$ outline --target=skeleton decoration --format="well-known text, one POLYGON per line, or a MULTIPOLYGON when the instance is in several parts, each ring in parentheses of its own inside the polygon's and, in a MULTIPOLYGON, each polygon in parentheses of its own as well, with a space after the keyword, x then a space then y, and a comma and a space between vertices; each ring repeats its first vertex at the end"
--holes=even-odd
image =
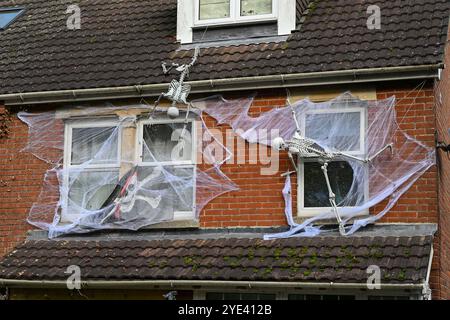
MULTIPOLYGON (((136 230, 159 223, 173 221, 181 212, 183 219, 198 220, 201 211, 210 201, 228 192, 239 189, 221 170, 221 165, 229 159, 231 154, 209 130, 204 121, 201 112, 193 108, 186 129, 183 120, 170 122, 160 110, 155 115, 156 122, 148 121, 148 104, 120 106, 106 104, 100 107, 82 106, 76 108, 77 119, 63 118, 66 110, 31 113, 21 112, 18 117, 29 126, 29 140, 24 150, 49 164, 50 168, 44 175, 40 193, 30 210, 27 220, 30 224, 47 231, 50 238, 71 234, 79 234, 102 230, 136 230), (126 135, 133 117, 122 119, 113 115, 130 114, 141 114, 136 123, 137 145, 125 150, 123 139, 126 135), (71 126, 82 125, 72 131, 72 140, 65 140, 66 123, 71 126), (207 136, 209 140, 194 142, 194 128, 207 136), (214 145, 218 154, 226 157, 220 157, 210 152, 209 145, 214 145), (180 149, 193 150, 195 144, 196 152, 188 156, 180 149), (205 166, 196 166, 196 158, 203 159, 205 166), (102 124, 105 116, 112 120, 111 124, 102 124), (100 118, 100 125, 96 127, 93 118, 100 118), (68 144, 72 146, 72 152, 66 152, 68 144), (89 128, 82 123, 89 118, 89 128), (143 132, 138 135, 140 126, 143 132), (166 119, 162 124, 159 119, 166 119), (135 155, 142 152, 142 156, 135 155)), ((72 111, 73 107, 66 109, 72 111)))
MULTIPOLYGON (((160 205, 162 198, 161 194, 155 197, 139 194, 138 191, 144 189, 146 184, 150 183, 155 179, 162 175, 162 169, 156 166, 155 170, 141 181, 138 180, 137 167, 133 167, 125 176, 125 181, 118 184, 116 188, 108 199, 101 208, 107 208, 113 200, 114 205, 113 209, 102 219, 101 223, 103 224, 112 217, 116 219, 120 219, 122 214, 127 214, 133 210, 137 201, 142 201, 147 203, 151 208, 156 209, 160 205)), ((179 135, 177 147, 183 150, 186 146, 186 138, 190 139, 190 136, 186 134, 186 130, 190 111, 190 103, 186 102, 192 86, 183 83, 189 75, 190 69, 194 66, 199 54, 199 48, 196 47, 192 61, 188 64, 181 65, 173 63, 168 69, 166 63, 162 64, 164 75, 168 73, 174 68, 181 73, 179 81, 174 79, 170 84, 167 93, 162 93, 154 105, 154 109, 150 116, 151 118, 163 97, 173 102, 167 113, 168 117, 172 119, 176 118, 181 114, 176 104, 184 104, 188 106, 184 126, 179 135)))
POLYGON ((162 64, 163 71, 165 75, 170 72, 174 68, 180 73, 180 77, 178 81, 174 79, 171 82, 167 93, 162 93, 154 104, 154 108, 157 108, 162 98, 165 98, 172 101, 172 105, 168 110, 168 116, 171 118, 177 118, 179 115, 179 111, 176 104, 183 104, 188 106, 188 114, 191 104, 187 100, 189 94, 191 90, 191 86, 184 83, 186 78, 188 78, 191 69, 197 61, 199 54, 199 48, 195 47, 194 55, 190 63, 181 65, 176 63, 172 63, 169 69, 164 61, 162 64))
POLYGON ((301 135, 301 129, 294 108, 290 105, 294 122, 296 126, 296 131, 291 140, 286 141, 281 137, 275 138, 272 143, 272 147, 278 150, 283 150, 287 151, 290 160, 296 171, 289 171, 282 176, 290 175, 295 172, 298 173, 299 171, 295 157, 298 159, 313 159, 321 164, 321 169, 324 175, 329 197, 329 201, 336 218, 339 225, 339 231, 342 236, 346 235, 345 225, 343 222, 338 210, 338 207, 336 203, 336 196, 331 187, 328 171, 328 166, 331 161, 350 159, 363 163, 368 163, 372 161, 387 149, 390 149, 391 153, 393 152, 393 144, 391 143, 387 144, 373 155, 371 157, 365 158, 356 157, 345 152, 337 151, 327 151, 313 140, 301 135))
MULTIPOLYGON (((405 133, 400 127, 396 115, 396 97, 380 100, 361 100, 347 92, 329 101, 317 103, 304 99, 282 107, 275 106, 268 111, 255 116, 252 111, 253 97, 230 100, 226 100, 221 97, 213 97, 193 102, 194 106, 201 107, 203 111, 217 120, 219 124, 229 125, 237 135, 252 144, 259 144, 263 148, 267 146, 289 151, 292 164, 295 170, 286 172, 283 193, 285 202, 285 216, 290 229, 284 232, 264 235, 266 240, 293 237, 312 237, 335 230, 323 227, 323 220, 338 219, 341 234, 351 235, 361 228, 376 222, 392 209, 400 198, 435 162, 435 149, 405 133), (292 186, 297 183, 297 211, 293 209, 292 186), (294 218, 297 212, 306 217, 298 224, 294 218), (345 173, 345 184, 340 180, 339 173, 345 173), (296 179, 291 179, 292 173, 297 173, 296 179), (345 164, 345 172, 341 165, 345 164)), ((272 184, 280 181, 265 177, 272 184)))
MULTIPOLYGON (((19 118, 29 126, 29 141, 23 150, 50 165, 50 169, 45 173, 40 194, 30 209, 27 222, 47 231, 50 238, 68 234, 78 234, 101 230, 138 230, 157 223, 173 221, 177 212, 190 213, 194 219, 198 219, 203 209, 212 200, 226 193, 239 190, 238 186, 221 171, 220 166, 232 158, 232 153, 207 127, 203 118, 204 113, 216 119, 219 124, 227 124, 243 139, 266 148, 270 146, 288 151, 295 171, 287 171, 283 192, 286 218, 291 229, 283 233, 266 235, 265 240, 298 236, 314 236, 326 231, 314 223, 326 219, 338 219, 341 233, 351 234, 361 228, 382 218, 423 174, 435 163, 435 149, 401 131, 396 119, 395 97, 377 101, 362 101, 348 93, 326 102, 314 103, 305 99, 286 107, 274 107, 269 111, 256 116, 249 114, 254 97, 228 100, 218 96, 188 102, 189 89, 184 82, 198 55, 198 49, 191 63, 183 66, 173 65, 182 73, 179 81, 172 83, 167 93, 161 95, 172 102, 172 107, 177 109, 177 104, 187 105, 187 113, 191 113, 192 119, 169 121, 159 110, 150 116, 157 120, 165 118, 164 124, 148 120, 148 104, 117 106, 106 103, 101 107, 88 105, 43 112, 19 112, 19 118), (319 182, 325 188, 319 192, 328 207, 318 214, 298 224, 294 221, 292 212, 291 175, 296 172, 300 175, 301 167, 296 166, 298 158, 303 166, 303 160, 312 159, 320 162, 319 176, 313 181, 305 181, 305 185, 319 182), (346 161, 354 173, 349 179, 351 188, 341 193, 333 182, 333 164, 341 159, 346 161), (138 145, 125 150, 122 140, 132 119, 141 128, 146 127, 149 133, 137 135, 138 145), (179 155, 181 146, 196 147, 197 155, 190 157, 181 166, 171 161, 171 150, 179 155), (194 121, 197 128, 207 140, 190 142, 194 129, 187 121, 194 121), (278 131, 273 137, 259 136, 259 130, 278 131), (361 125, 352 126, 348 119, 361 118, 361 125), (378 209, 370 216, 360 214, 374 207, 378 209), (65 132, 70 132, 72 137, 65 141, 65 132), (362 125, 363 114, 367 123, 362 125), (199 157, 204 161, 197 166, 199 157), (172 133, 177 133, 174 142, 172 133), (101 120, 98 125, 93 119, 101 120)), ((270 177, 264 177, 275 184, 281 183, 278 170, 270 177)), ((237 192, 236 199, 247 196, 237 192)), ((179 111, 168 115, 176 116, 179 111)), ((242 166, 236 166, 238 172, 242 166)))
POLYGON ((154 171, 141 181, 138 180, 137 167, 135 167, 128 172, 122 179, 124 182, 119 183, 101 208, 107 208, 113 202, 114 205, 111 211, 101 220, 101 224, 104 224, 107 220, 113 216, 116 220, 120 219, 122 214, 130 213, 134 208, 137 201, 145 201, 151 208, 156 209, 161 202, 163 196, 159 195, 155 197, 140 195, 139 196, 138 191, 143 190, 146 184, 151 182, 162 174, 161 169, 157 166, 154 171))
POLYGON ((50 168, 44 175, 40 193, 30 209, 27 220, 30 224, 47 231, 49 239, 68 234, 78 234, 101 230, 136 230, 156 224, 176 220, 198 220, 201 211, 212 199, 239 188, 221 170, 221 165, 231 157, 231 153, 209 130, 204 121, 200 110, 190 107, 188 96, 189 91, 184 82, 199 53, 197 49, 193 61, 188 65, 176 67, 182 72, 179 82, 173 82, 166 94, 161 96, 170 99, 177 112, 168 115, 186 115, 185 121, 167 119, 163 108, 148 110, 148 103, 120 105, 105 103, 101 106, 86 105, 62 107, 56 110, 41 112, 20 112, 18 116, 29 127, 29 140, 23 151, 48 164, 50 168), (209 140, 196 141, 196 132, 202 132, 209 140), (187 110, 179 111, 176 104, 188 102, 187 110), (209 145, 214 145, 218 155, 224 155, 225 159, 210 152, 209 145), (197 159, 203 159, 205 165, 197 166, 197 159))

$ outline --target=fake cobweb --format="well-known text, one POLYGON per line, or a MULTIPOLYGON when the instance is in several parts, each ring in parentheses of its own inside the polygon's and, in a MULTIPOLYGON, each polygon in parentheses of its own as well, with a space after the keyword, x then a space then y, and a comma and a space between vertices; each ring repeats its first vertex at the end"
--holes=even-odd
MULTIPOLYGON (((285 140, 291 139, 297 130, 290 107, 275 108, 256 117, 248 115, 254 98, 226 100, 221 97, 213 97, 192 102, 193 110, 190 114, 182 113, 178 119, 167 121, 164 108, 159 109, 149 121, 148 105, 83 107, 40 113, 19 112, 19 118, 29 126, 29 143, 23 151, 29 152, 49 164, 50 169, 45 174, 42 191, 30 210, 28 223, 49 231, 49 237, 107 229, 112 230, 137 230, 153 224, 183 219, 199 219, 200 213, 209 202, 225 193, 239 189, 219 168, 232 154, 208 129, 203 119, 205 113, 216 119, 219 124, 227 124, 241 137, 250 143, 270 146, 275 132, 285 140)), ((329 152, 346 152, 352 155, 365 158, 376 157, 368 163, 336 158, 331 164, 330 180, 335 193, 340 214, 347 226, 346 234, 351 234, 362 227, 375 222, 384 216, 421 175, 434 164, 434 150, 404 133, 396 122, 395 97, 377 101, 362 101, 346 93, 335 99, 321 103, 314 103, 307 99, 297 102, 293 105, 302 133, 320 147, 329 152), (385 205, 382 210, 364 218, 358 218, 383 201, 385 205), (394 145, 392 152, 387 149, 377 156, 378 151, 388 144, 394 145)), ((299 172, 286 175, 286 184, 282 191, 285 201, 285 215, 291 230, 280 234, 266 235, 266 239, 297 236, 313 236, 323 232, 316 222, 336 218, 327 202, 328 193, 324 193, 325 179, 318 174, 315 159, 299 160, 299 172), (293 174, 303 180, 303 207, 320 207, 319 213, 299 224, 294 222, 292 194, 293 174)))
MULTIPOLYGON (((242 99, 234 101, 226 101, 219 98, 202 101, 203 109, 220 123, 227 123, 236 132, 250 143, 270 144, 273 140, 273 135, 265 134, 259 135, 258 132, 276 130, 285 141, 293 137, 297 129, 292 112, 293 108, 299 124, 301 134, 314 142, 315 146, 329 153, 345 153, 361 158, 374 159, 367 163, 341 157, 330 163, 336 168, 329 173, 333 191, 337 196, 338 212, 347 225, 345 232, 348 236, 361 228, 379 220, 394 206, 399 199, 435 162, 435 151, 402 131, 396 121, 395 97, 374 101, 362 101, 349 93, 345 93, 335 99, 321 103, 314 103, 306 99, 297 102, 290 107, 276 108, 257 117, 251 117, 249 113, 252 99, 242 99), (387 200, 383 209, 368 217, 369 209, 387 200), (389 144, 393 145, 392 153, 389 148, 378 154, 389 144), (267 143, 269 135, 272 139, 267 143)), ((319 213, 299 224, 294 222, 293 211, 291 174, 287 175, 285 186, 282 192, 285 200, 285 215, 291 230, 280 234, 266 235, 264 239, 270 239, 297 236, 314 236, 323 232, 317 222, 336 218, 329 204, 325 178, 321 173, 317 174, 318 159, 297 159, 303 171, 297 173, 304 189, 299 192, 304 195, 304 204, 319 207, 319 213)))
POLYGON ((224 193, 239 189, 219 168, 230 156, 229 151, 209 132, 199 112, 181 113, 179 120, 168 119, 164 111, 156 110, 150 121, 147 104, 123 107, 108 106, 72 109, 40 113, 19 112, 19 118, 29 125, 29 143, 23 151, 31 153, 49 164, 50 168, 45 175, 42 190, 37 201, 31 208, 28 219, 30 224, 49 231, 50 238, 65 234, 85 233, 97 230, 137 230, 154 224, 176 220, 198 220, 201 210, 213 199, 224 193), (221 155, 216 159, 216 153, 221 155))

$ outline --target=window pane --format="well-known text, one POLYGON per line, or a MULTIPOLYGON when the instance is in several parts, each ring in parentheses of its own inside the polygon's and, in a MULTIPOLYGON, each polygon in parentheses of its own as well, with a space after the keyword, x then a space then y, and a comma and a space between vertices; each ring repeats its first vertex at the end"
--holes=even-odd
POLYGON ((223 294, 221 293, 214 293, 208 292, 210 293, 206 293, 206 300, 223 300, 223 294))
POLYGON ((79 165, 90 161, 90 164, 113 164, 117 162, 118 146, 118 129, 115 127, 99 127, 95 128, 72 128, 72 146, 71 165, 79 165))
POLYGON ((241 0, 241 16, 249 16, 258 15, 271 14, 272 12, 272 0, 241 0))
POLYGON ((174 201, 174 211, 183 212, 193 212, 193 201, 194 179, 194 168, 192 167, 183 168, 175 167, 166 167, 167 172, 171 175, 169 178, 171 181, 171 187, 175 195, 174 201))
POLYGON ((297 294, 289 294, 288 296, 288 300, 306 300, 306 299, 305 295, 297 294))
POLYGON ((332 301, 336 301, 339 300, 339 296, 335 295, 323 295, 322 298, 322 300, 328 301, 328 300, 332 301))
MULTIPOLYGON (((325 177, 321 168, 321 164, 314 162, 304 162, 304 205, 306 208, 311 207, 330 207, 328 187, 327 187, 325 177)), ((334 162, 330 162, 328 168, 328 172, 330 183, 334 193, 336 194, 336 203, 339 205, 349 192, 353 182, 353 170, 347 162, 343 161, 338 161, 334 162)), ((356 203, 347 205, 352 206, 356 205, 356 203)))
POLYGON ((152 167, 140 167, 138 170, 137 179, 138 181, 136 186, 138 189, 136 194, 145 198, 149 201, 136 201, 129 215, 151 215, 158 216, 168 215, 168 219, 172 217, 174 212, 193 212, 194 169, 194 167, 182 168, 167 166, 163 168, 150 166, 152 167), (154 203, 158 205, 153 207, 148 204, 153 201, 149 199, 159 199, 154 203))
POLYGON ((276 300, 276 295, 274 294, 259 294, 259 300, 276 300))
POLYGON ((322 300, 322 297, 319 295, 306 295, 305 298, 305 300, 322 300))
POLYGON ((224 300, 241 300, 241 295, 238 293, 224 293, 224 300))
POLYGON ((199 20, 215 19, 226 18, 230 17, 230 0, 199 0, 200 4, 200 13, 199 20))
POLYGON ((244 293, 241 295, 241 299, 244 300, 258 300, 258 294, 254 293, 244 293))
POLYGON ((320 144, 342 151, 360 151, 360 138, 361 112, 344 112, 342 113, 330 113, 306 114, 305 133, 306 137, 316 140, 320 144))
POLYGON ((13 10, 1 11, 0 9, 0 29, 2 29, 5 27, 21 13, 22 9, 16 9, 18 10, 13 10))
MULTIPOLYGON (((175 212, 188 212, 193 213, 194 165, 186 168, 151 166, 146 167, 134 167, 118 180, 118 173, 99 172, 76 170, 82 174, 77 174, 73 171, 71 182, 70 195, 72 206, 71 211, 77 214, 75 210, 77 206, 92 210, 103 208, 107 209, 111 213, 114 208, 114 218, 129 221, 139 219, 144 219, 155 223, 173 220, 175 212)), ((110 221, 114 220, 110 214, 110 221)))
POLYGON ((276 294, 272 294, 252 293, 239 293, 235 292, 225 293, 211 293, 211 292, 206 294, 206 300, 276 300, 276 294))
POLYGON ((192 128, 192 123, 189 123, 184 130, 184 123, 174 123, 170 124, 159 124, 145 125, 143 132, 143 162, 180 161, 187 161, 192 159, 192 140, 191 136, 192 128))
POLYGON ((368 300, 384 300, 388 301, 401 300, 411 300, 411 298, 407 296, 368 296, 368 300))
POLYGON ((355 296, 347 295, 305 295, 293 294, 289 294, 288 296, 288 300, 355 300, 355 296))
POLYGON ((103 171, 75 170, 71 170, 69 177, 69 197, 68 206, 69 214, 78 214, 83 213, 83 209, 93 211, 100 209, 116 187, 119 175, 118 171, 103 171))

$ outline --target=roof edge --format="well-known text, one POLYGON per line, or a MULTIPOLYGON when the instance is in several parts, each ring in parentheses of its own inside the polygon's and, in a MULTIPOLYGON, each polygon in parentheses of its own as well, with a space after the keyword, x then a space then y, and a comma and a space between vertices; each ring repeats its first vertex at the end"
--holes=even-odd
MULTIPOLYGON (((212 93, 242 90, 250 90, 328 85, 390 81, 421 79, 439 79, 439 70, 445 65, 441 64, 377 68, 319 72, 246 77, 203 80, 187 82, 193 87, 191 93, 212 93)), ((6 94, 0 95, 0 101, 4 101, 6 106, 37 104, 71 102, 92 101, 110 99, 138 98, 143 97, 158 96, 168 88, 169 82, 159 84, 137 85, 128 86, 85 89, 50 91, 6 94)))
MULTIPOLYGON (((305 289, 367 289, 367 283, 337 283, 333 282, 325 283, 303 282, 282 282, 248 281, 217 281, 195 280, 151 280, 129 281, 99 281, 94 280, 90 281, 82 281, 80 286, 84 289, 148 289, 154 287, 183 288, 196 287, 200 289, 205 288, 235 287, 252 289, 263 288, 279 288, 284 290, 300 288, 305 289)), ((67 288, 67 281, 23 280, 0 279, 0 287, 31 288, 67 288)), ((424 283, 379 284, 381 289, 390 290, 421 290, 428 284, 424 283)))

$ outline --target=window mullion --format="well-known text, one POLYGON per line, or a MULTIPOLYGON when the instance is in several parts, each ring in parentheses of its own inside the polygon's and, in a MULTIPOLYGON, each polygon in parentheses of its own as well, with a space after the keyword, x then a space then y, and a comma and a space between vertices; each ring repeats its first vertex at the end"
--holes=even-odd
POLYGON ((240 17, 240 0, 230 0, 230 15, 233 21, 236 22, 240 17))

